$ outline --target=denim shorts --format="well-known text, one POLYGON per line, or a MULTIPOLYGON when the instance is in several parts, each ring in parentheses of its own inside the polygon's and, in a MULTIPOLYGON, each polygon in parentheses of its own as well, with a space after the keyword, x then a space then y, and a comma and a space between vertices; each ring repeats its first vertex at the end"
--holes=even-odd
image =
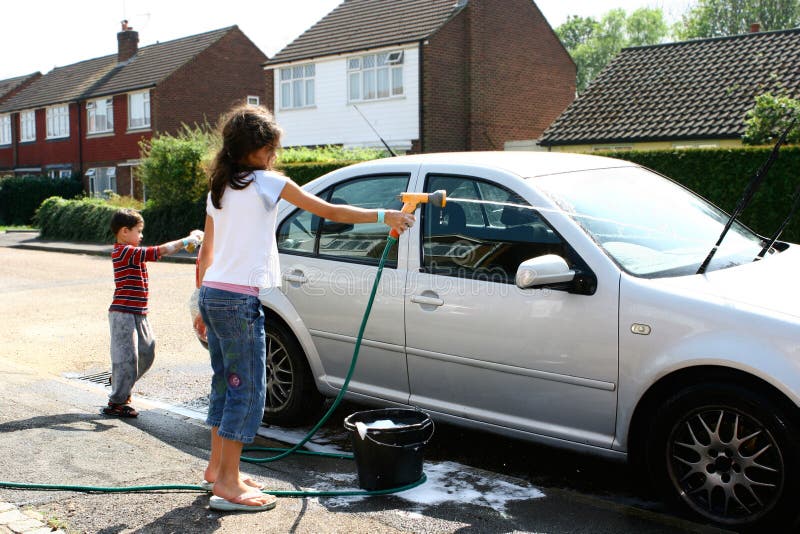
POLYGON ((204 286, 200 288, 199 303, 201 315, 207 327, 207 335, 213 375, 206 423, 218 428, 218 436, 244 443, 252 443, 263 417, 266 395, 266 347, 263 310, 257 297, 204 286))

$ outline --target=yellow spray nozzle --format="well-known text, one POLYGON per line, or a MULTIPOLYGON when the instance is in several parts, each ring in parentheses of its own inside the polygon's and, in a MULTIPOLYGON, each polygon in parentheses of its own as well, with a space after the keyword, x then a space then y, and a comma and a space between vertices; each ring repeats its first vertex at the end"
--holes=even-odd
MULTIPOLYGON (((446 205, 446 190, 438 190, 431 193, 418 193, 404 192, 399 194, 397 198, 403 202, 402 212, 407 213, 414 213, 419 203, 429 203, 442 208, 446 205)), ((389 234, 396 239, 400 236, 393 228, 389 234)))
POLYGON ((429 203, 443 208, 446 204, 446 190, 438 190, 431 193, 419 193, 403 192, 398 197, 404 204, 402 211, 410 213, 416 210, 418 204, 423 203, 429 203))

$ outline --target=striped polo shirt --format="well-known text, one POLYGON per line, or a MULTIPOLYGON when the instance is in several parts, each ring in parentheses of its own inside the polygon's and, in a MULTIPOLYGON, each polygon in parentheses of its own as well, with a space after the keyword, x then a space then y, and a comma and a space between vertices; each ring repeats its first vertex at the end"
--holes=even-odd
POLYGON ((148 276, 146 261, 155 261, 159 259, 158 247, 137 247, 116 243, 111 254, 114 272, 115 289, 112 303, 109 310, 143 315, 147 315, 148 295, 148 276))

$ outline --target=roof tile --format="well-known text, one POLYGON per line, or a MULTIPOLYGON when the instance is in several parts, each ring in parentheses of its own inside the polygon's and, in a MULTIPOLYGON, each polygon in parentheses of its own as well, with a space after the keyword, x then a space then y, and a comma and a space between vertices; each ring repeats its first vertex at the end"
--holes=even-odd
POLYGON ((117 53, 53 69, 1 105, 0 112, 6 112, 72 102, 83 99, 124 92, 141 88, 152 87, 228 33, 238 27, 233 26, 140 48, 135 56, 123 63, 117 63, 117 53))
POLYGON ((711 137, 734 138, 744 134, 745 113, 753 106, 755 96, 764 92, 784 88, 789 96, 800 97, 800 28, 782 31, 753 33, 723 38, 707 39, 623 49, 583 92, 542 135, 542 144, 551 145, 597 142, 657 140, 662 139, 711 137))
POLYGON ((267 64, 276 64, 329 55, 418 41, 432 34, 463 7, 466 3, 453 0, 346 0, 275 55, 267 64))

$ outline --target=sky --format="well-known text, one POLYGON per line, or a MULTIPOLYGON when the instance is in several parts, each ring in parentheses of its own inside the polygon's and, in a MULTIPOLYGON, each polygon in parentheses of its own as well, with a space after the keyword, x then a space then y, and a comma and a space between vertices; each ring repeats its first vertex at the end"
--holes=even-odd
MULTIPOLYGON (((206 2, 181 0, 82 0, 78 2, 59 0, 18 0, 4 2, 0 16, 0 80, 41 71, 44 75, 55 67, 116 53, 117 49, 116 33, 121 29, 120 21, 126 19, 139 34, 140 47, 234 25, 238 26, 264 53, 271 57, 339 4, 342 0, 211 0, 206 2)), ((661 7, 670 22, 678 20, 692 0, 534 0, 553 28, 565 22, 568 15, 599 16, 613 8, 623 8, 629 13, 640 7, 661 7)))

